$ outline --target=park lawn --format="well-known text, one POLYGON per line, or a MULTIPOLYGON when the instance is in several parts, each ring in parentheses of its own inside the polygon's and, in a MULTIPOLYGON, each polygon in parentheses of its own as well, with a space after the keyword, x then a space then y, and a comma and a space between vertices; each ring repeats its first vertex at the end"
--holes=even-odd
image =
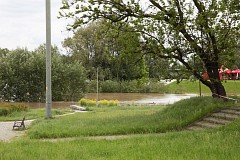
POLYGON ((0 159, 9 160, 21 160, 26 158, 33 160, 43 159, 54 160, 78 159, 85 160, 105 160, 103 159, 120 160, 125 159, 129 160, 144 159, 155 160, 159 159, 175 160, 193 160, 197 159, 206 160, 210 159, 213 160, 236 160, 240 158, 240 142, 239 138, 240 134, 240 121, 236 121, 235 123, 226 127, 220 129, 195 132, 186 131, 180 132, 173 132, 155 135, 144 135, 137 137, 132 137, 112 140, 100 139, 75 139, 57 142, 34 140, 28 138, 8 143, 0 143, 0 159))
MULTIPOLYGON (((112 160, 133 159, 168 159, 176 160, 209 159, 213 160, 240 159, 240 142, 239 138, 240 134, 240 119, 231 124, 218 129, 208 130, 195 132, 193 131, 182 131, 176 132, 173 130, 178 130, 180 125, 188 123, 194 119, 204 115, 214 110, 224 107, 236 106, 240 106, 231 102, 223 103, 222 101, 214 100, 210 97, 196 97, 189 99, 180 101, 172 105, 164 107, 157 106, 151 107, 127 107, 99 108, 88 113, 81 113, 74 115, 63 117, 59 117, 52 120, 45 120, 43 119, 36 121, 25 136, 8 143, 0 142, 0 159, 9 160, 19 160, 28 158, 32 160, 37 159, 59 160, 72 159, 93 160, 114 159, 112 160), (134 133, 141 133, 136 136, 130 136, 126 138, 110 140, 106 139, 89 139, 88 136, 94 135, 101 135, 116 134, 119 128, 124 129, 126 134, 130 134, 134 131, 140 130, 134 133), (68 138, 65 140, 55 141, 45 138, 53 138, 56 137, 63 137, 68 138), (156 126, 157 123, 160 126, 155 134, 151 126, 156 126), (160 133, 165 127, 163 126, 168 126, 166 131, 172 130, 172 132, 160 133), (72 132, 76 135, 68 134, 72 132), (148 134, 140 134, 142 133, 150 133, 148 134), (101 130, 99 133, 97 130, 101 130)), ((122 131, 117 134, 123 134, 122 131)))
MULTIPOLYGON (((199 81, 194 81, 184 80, 179 83, 175 82, 171 83, 168 85, 167 84, 168 92, 171 93, 195 93, 199 94, 200 90, 199 89, 199 81)), ((226 89, 227 95, 240 95, 240 80, 226 80, 228 81, 223 81, 222 83, 226 89)), ((201 90, 202 94, 211 94, 210 90, 206 86, 201 83, 200 86, 201 86, 201 90)))
POLYGON ((175 131, 183 129, 187 125, 209 113, 224 107, 230 107, 235 105, 233 101, 230 101, 225 103, 221 100, 214 99, 210 97, 193 97, 193 98, 182 100, 172 105, 166 106, 151 106, 141 107, 143 106, 135 107, 114 107, 102 108, 97 108, 95 112, 93 107, 92 110, 94 111, 83 113, 77 113, 74 115, 64 117, 60 117, 50 120, 40 119, 34 122, 32 126, 28 131, 28 136, 34 139, 53 138, 76 137, 89 136, 112 135, 138 134, 147 133, 162 133, 170 131, 175 131))

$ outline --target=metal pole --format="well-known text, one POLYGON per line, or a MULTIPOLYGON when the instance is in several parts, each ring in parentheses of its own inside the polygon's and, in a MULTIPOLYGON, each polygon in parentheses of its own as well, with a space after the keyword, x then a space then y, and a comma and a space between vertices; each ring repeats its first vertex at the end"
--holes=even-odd
POLYGON ((202 96, 201 87, 201 81, 199 79, 199 95, 202 96))
POLYGON ((98 88, 98 66, 97 68, 97 94, 96 103, 96 107, 98 107, 98 98, 99 100, 98 95, 98 91, 99 93, 98 88))
POLYGON ((51 80, 51 0, 46 0, 46 117, 47 119, 52 118, 51 112, 52 102, 52 97, 51 80))

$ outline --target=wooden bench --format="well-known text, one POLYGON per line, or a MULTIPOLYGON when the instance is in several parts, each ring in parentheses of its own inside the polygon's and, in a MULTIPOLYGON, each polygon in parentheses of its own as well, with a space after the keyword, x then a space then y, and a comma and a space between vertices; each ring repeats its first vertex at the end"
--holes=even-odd
POLYGON ((26 129, 25 128, 25 124, 24 123, 25 119, 25 115, 21 121, 15 121, 13 125, 13 131, 15 127, 20 128, 26 129))

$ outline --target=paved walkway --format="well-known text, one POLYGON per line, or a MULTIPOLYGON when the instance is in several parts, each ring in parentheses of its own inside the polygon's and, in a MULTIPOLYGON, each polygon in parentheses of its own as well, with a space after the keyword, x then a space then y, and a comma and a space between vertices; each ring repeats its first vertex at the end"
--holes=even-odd
MULTIPOLYGON (((13 127, 14 121, 11 121, 7 122, 0 122, 0 141, 9 141, 14 138, 17 137, 21 136, 25 133, 24 129, 23 131, 17 130, 13 130, 13 127)), ((26 128, 30 125, 33 120, 25 120, 25 124, 26 128)))
MULTIPOLYGON (((24 134, 26 130, 13 130, 13 127, 14 121, 10 121, 6 122, 0 122, 0 141, 4 141, 7 142, 17 137, 24 135, 24 134)), ((26 120, 24 122, 27 129, 29 127, 34 120, 26 120)), ((74 113, 69 113, 61 115, 57 115, 54 117, 58 117, 65 116, 74 114, 77 112, 72 112, 74 113)))

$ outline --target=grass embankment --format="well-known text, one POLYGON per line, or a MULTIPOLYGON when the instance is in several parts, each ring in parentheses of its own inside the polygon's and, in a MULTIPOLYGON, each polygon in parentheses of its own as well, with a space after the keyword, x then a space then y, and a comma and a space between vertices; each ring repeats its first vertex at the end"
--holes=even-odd
MULTIPOLYGON (((192 81, 184 80, 179 83, 175 82, 174 82, 168 85, 167 84, 168 92, 171 93, 195 93, 199 94, 199 81, 192 81)), ((240 80, 229 80, 227 81, 223 81, 222 84, 223 84, 228 95, 240 95, 240 80)), ((211 93, 208 87, 207 87, 201 83, 200 85, 201 87, 201 92, 204 94, 211 94, 211 93)))
POLYGON ((49 121, 43 120, 36 121, 35 123, 29 131, 29 136, 32 138, 52 138, 73 137, 82 136, 111 135, 145 133, 160 133, 173 130, 181 130, 182 128, 210 112, 215 110, 219 108, 233 105, 233 102, 228 102, 225 106, 221 100, 212 99, 211 97, 196 97, 189 100, 183 100, 165 108, 155 106, 149 107, 115 107, 105 108, 105 111, 101 108, 94 108, 99 111, 94 111, 86 113, 78 113, 72 116, 57 118, 49 121))
POLYGON ((109 140, 99 139, 90 139, 84 138, 84 136, 93 135, 134 134, 132 133, 157 133, 178 130, 182 128, 186 125, 212 111, 231 106, 238 105, 231 102, 223 103, 223 101, 215 100, 210 97, 195 97, 190 99, 180 101, 172 105, 165 107, 158 106, 150 107, 119 107, 97 108, 92 108, 93 112, 81 113, 64 117, 58 117, 52 120, 39 120, 34 123, 32 127, 28 130, 28 134, 20 139, 9 143, 0 142, 0 159, 8 160, 9 159, 33 159, 84 159, 89 160, 112 159, 184 159, 214 159, 218 160, 235 159, 239 159, 240 143, 239 137, 240 135, 240 122, 239 120, 230 125, 218 129, 195 132, 186 131, 176 132, 169 132, 162 134, 148 134, 130 137, 122 139, 109 140), (37 138, 55 138, 57 137, 75 137, 75 138, 59 142, 45 141, 38 140, 37 138))

